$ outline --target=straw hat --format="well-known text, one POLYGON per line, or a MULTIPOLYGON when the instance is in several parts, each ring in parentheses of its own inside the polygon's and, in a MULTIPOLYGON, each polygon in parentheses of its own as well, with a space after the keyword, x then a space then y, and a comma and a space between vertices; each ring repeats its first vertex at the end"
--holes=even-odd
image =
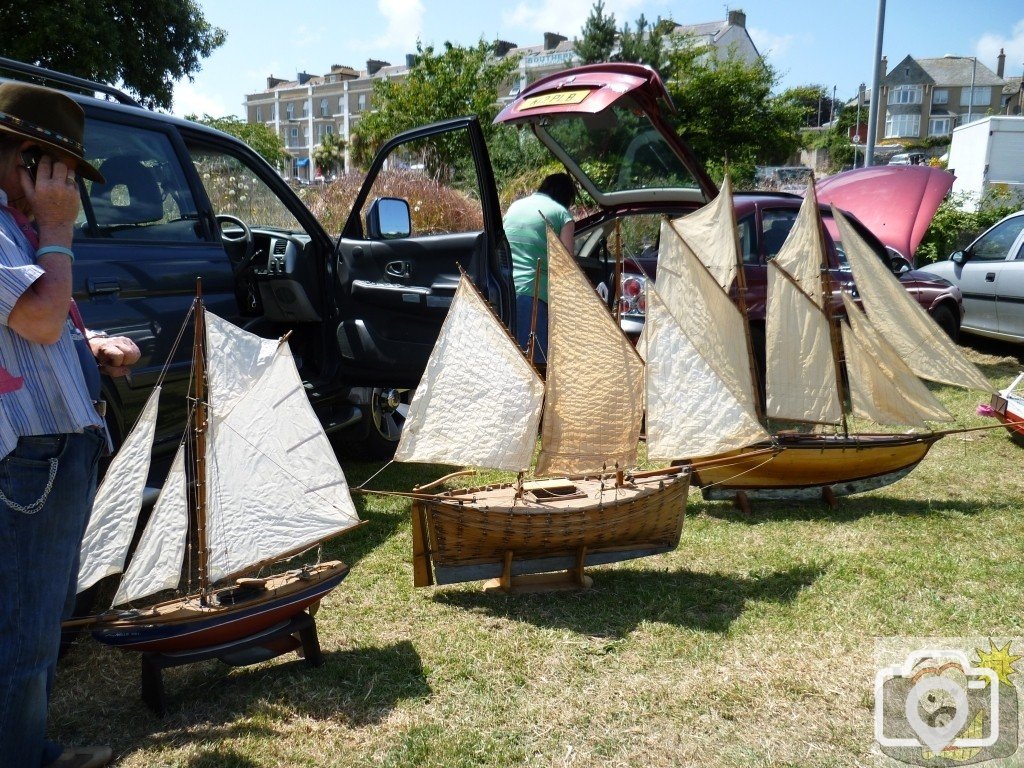
POLYGON ((78 104, 63 94, 48 88, 17 82, 2 82, 0 86, 0 133, 10 134, 37 142, 45 153, 70 165, 81 176, 101 183, 105 180, 98 170, 84 160, 84 112, 78 104))

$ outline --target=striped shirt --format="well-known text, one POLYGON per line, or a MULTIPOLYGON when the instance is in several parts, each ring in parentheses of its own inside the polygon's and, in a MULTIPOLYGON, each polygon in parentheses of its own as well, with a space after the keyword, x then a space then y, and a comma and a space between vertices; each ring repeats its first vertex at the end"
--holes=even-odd
MULTIPOLYGON (((74 346, 73 334, 79 334, 69 317, 64 333, 55 344, 43 345, 28 341, 8 326, 9 315, 19 298, 45 271, 34 263, 34 250, 11 216, 4 208, 0 208, 0 363, 11 379, 21 379, 21 385, 5 386, 0 394, 0 460, 14 450, 21 436, 78 432, 89 426, 104 426, 89 396, 79 359, 74 346)), ((6 194, 0 189, 0 204, 7 205, 6 194)))

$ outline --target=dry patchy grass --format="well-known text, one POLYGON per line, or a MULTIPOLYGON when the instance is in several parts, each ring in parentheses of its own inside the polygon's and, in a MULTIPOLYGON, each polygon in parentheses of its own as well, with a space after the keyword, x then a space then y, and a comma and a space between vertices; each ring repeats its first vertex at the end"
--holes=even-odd
MULTIPOLYGON (((110 742, 124 767, 251 768, 257 766, 872 766, 872 656, 876 636, 1018 635, 1024 620, 1024 533, 1018 519, 1024 494, 1024 450, 997 431, 943 439, 909 477, 891 487, 843 500, 834 512, 816 504, 762 503, 746 518, 724 502, 704 502, 694 493, 679 549, 661 556, 594 569, 595 587, 584 594, 487 596, 475 585, 413 589, 408 505, 395 498, 361 497, 357 502, 370 525, 339 542, 330 553, 352 562, 351 576, 324 603, 318 617, 325 664, 314 670, 291 657, 240 669, 209 662, 165 671, 171 712, 161 719, 145 711, 138 698, 138 658, 82 640, 62 662, 52 710, 54 733, 71 742, 110 742)), ((1020 347, 977 344, 972 356, 998 386, 1004 386, 1022 365, 1020 347)), ((373 484, 403 489, 437 476, 438 467, 391 467, 373 484)), ((979 396, 938 387, 939 396, 968 424, 987 423, 974 413, 979 396)), ((355 486, 378 468, 350 463, 345 468, 355 486)))

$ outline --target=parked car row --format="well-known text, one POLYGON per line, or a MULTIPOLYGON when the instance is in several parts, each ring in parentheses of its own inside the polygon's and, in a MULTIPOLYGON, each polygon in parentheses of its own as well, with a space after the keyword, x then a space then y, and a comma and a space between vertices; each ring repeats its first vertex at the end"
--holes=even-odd
MULTIPOLYGON (((483 132, 476 116, 458 118, 407 131, 387 142, 372 162, 340 236, 330 235, 277 172, 240 140, 204 126, 147 110, 115 89, 1 58, 0 70, 66 90, 86 112, 85 157, 106 176, 106 184, 80 181, 83 206, 75 231, 74 291, 88 326, 134 338, 144 355, 129 378, 103 381, 112 431, 119 440, 131 426, 170 354, 166 388, 184 390, 189 375, 187 339, 171 354, 200 277, 206 306, 224 318, 270 339, 291 330, 290 342, 312 405, 329 433, 362 444, 365 458, 387 457, 398 441, 410 389, 417 386, 464 269, 481 289, 502 320, 513 328, 515 307, 509 247, 483 132), (410 176, 437 177, 412 168, 445 156, 453 175, 426 191, 408 186, 410 176), (443 197, 446 187, 459 189, 458 205, 429 206, 415 196, 443 197)), ((660 217, 694 211, 718 195, 718 187, 664 118, 672 103, 656 71, 637 64, 580 66, 533 83, 500 113, 495 122, 530 130, 566 168, 595 203, 596 210, 577 222, 576 256, 595 284, 611 285, 618 250, 627 258, 622 294, 627 304, 640 296, 644 274, 655 276, 660 217)), ((794 220, 802 198, 788 193, 746 193, 735 196, 752 321, 763 320, 766 263, 776 254, 794 220)), ((915 272, 904 259, 894 265, 905 285, 953 337, 961 318, 959 290, 942 279, 915 272)), ((835 284, 855 291, 828 209, 823 209, 835 284)), ((184 412, 161 411, 157 438, 170 452, 182 432, 184 412)), ((637 303, 625 307, 624 328, 636 334, 644 308, 637 303)), ((857 223, 880 257, 892 263, 885 246, 857 223)))

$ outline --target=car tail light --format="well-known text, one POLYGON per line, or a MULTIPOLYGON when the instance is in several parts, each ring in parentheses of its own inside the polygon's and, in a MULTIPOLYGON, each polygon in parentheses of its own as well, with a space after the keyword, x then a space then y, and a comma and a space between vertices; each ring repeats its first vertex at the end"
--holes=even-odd
POLYGON ((643 316, 646 310, 646 299, 645 294, 646 278, 640 275, 624 273, 621 278, 620 303, 620 315, 643 316))

